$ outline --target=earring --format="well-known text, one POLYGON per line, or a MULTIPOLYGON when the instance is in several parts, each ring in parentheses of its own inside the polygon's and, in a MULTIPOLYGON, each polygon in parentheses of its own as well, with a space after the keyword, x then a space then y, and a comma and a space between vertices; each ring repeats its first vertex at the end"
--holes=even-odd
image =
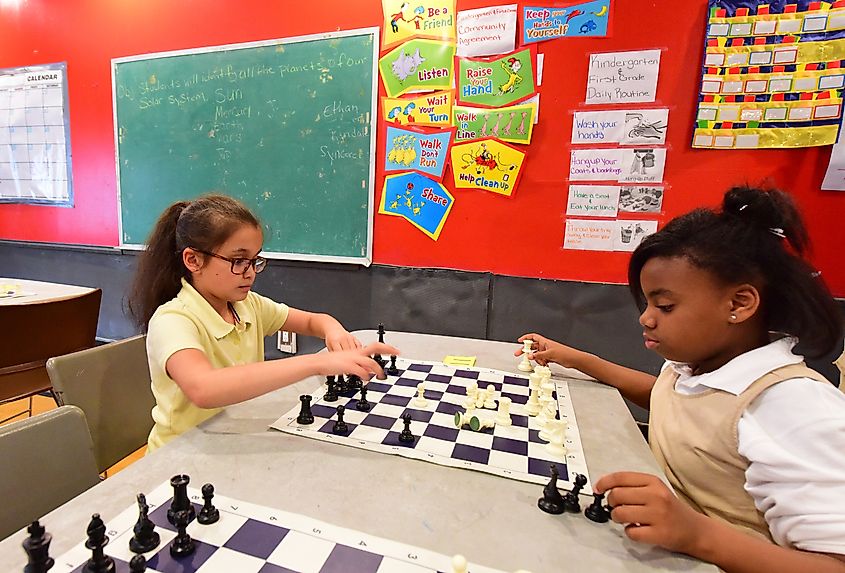
POLYGON ((735 314, 731 314, 730 317, 731 320, 733 321, 737 320, 737 316, 735 314))

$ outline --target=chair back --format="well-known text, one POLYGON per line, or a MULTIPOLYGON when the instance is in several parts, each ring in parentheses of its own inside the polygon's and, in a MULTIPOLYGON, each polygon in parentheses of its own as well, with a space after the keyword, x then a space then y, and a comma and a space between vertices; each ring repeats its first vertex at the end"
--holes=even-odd
POLYGON ((0 473, 0 538, 3 539, 98 483, 99 477, 93 453, 93 447, 83 412, 74 406, 64 406, 20 421, 0 426, 0 455, 4 468, 0 473))
POLYGON ((85 412, 94 446, 95 456, 101 473, 145 444, 153 425, 151 412, 155 404, 147 359, 145 334, 61 356, 47 360, 47 371, 60 403, 76 405, 85 412))
POLYGON ((21 399, 50 389, 50 383, 45 366, 47 359, 94 346, 102 294, 99 288, 72 298, 28 304, 0 305, 0 396, 0 403, 21 399))

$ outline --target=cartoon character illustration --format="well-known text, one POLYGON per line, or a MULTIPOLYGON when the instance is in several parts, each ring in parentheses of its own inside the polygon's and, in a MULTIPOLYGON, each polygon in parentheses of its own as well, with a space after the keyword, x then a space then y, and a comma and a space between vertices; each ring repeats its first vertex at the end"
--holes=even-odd
POLYGON ((392 62, 391 67, 394 74, 400 81, 404 81, 408 77, 416 73, 417 68, 426 60, 420 54, 419 48, 417 48, 414 54, 410 56, 406 54, 404 49, 401 50, 399 56, 392 62))
POLYGON ((415 102, 411 102, 404 108, 403 113, 409 123, 414 123, 415 121, 413 114, 412 116, 413 111, 416 107, 415 102))
POLYGON ((570 12, 567 16, 565 23, 567 23, 571 20, 576 17, 584 14, 585 13, 581 10, 577 9, 570 12))
POLYGON ((414 216, 418 216, 424 204, 423 200, 416 203, 412 202, 413 196, 414 184, 410 181, 406 187, 404 194, 396 194, 395 199, 390 204, 390 210, 398 210, 401 202, 405 208, 409 209, 414 216))
POLYGON ((501 62, 502 67, 509 76, 507 81, 499 87, 498 95, 513 92, 517 86, 521 83, 523 79, 518 73, 522 66, 520 60, 515 57, 511 57, 504 61, 501 62))
POLYGON ((652 122, 645 122, 642 114, 638 113, 626 113, 626 124, 631 123, 633 124, 628 133, 628 139, 661 139, 665 134, 667 127, 660 119, 652 122))
POLYGON ((402 108, 397 106, 391 109, 387 114, 387 118, 394 121, 394 123, 400 124, 402 123, 400 117, 402 113, 402 108))
POLYGON ((417 30, 421 29, 420 28, 420 23, 424 18, 425 10, 424 6, 421 5, 414 9, 414 15, 411 19, 414 23, 417 30))
POLYGON ((488 150, 486 143, 482 142, 479 148, 468 153, 464 153, 461 157, 463 164, 462 169, 466 170, 474 165, 477 175, 483 174, 485 170, 490 171, 497 170, 503 172, 514 170, 517 166, 514 164, 507 165, 502 163, 500 153, 495 155, 488 150))
POLYGON ((522 135, 526 134, 525 128, 526 118, 528 114, 528 112, 524 111, 522 112, 521 113, 521 120, 518 128, 517 129, 517 134, 522 135))
POLYGON ((399 33, 398 22, 399 20, 406 21, 404 13, 408 6, 408 2, 403 2, 398 12, 392 14, 390 22, 393 33, 399 33))
POLYGON ((580 26, 579 33, 586 34, 595 30, 597 27, 596 23, 592 20, 589 20, 580 26))
POLYGON ((603 5, 600 11, 598 12, 594 12, 593 14, 599 17, 601 17, 608 13, 608 5, 603 5))
POLYGON ((516 112, 510 112, 509 118, 507 124, 503 127, 501 131, 502 135, 511 135, 511 128, 515 115, 516 117, 516 112))

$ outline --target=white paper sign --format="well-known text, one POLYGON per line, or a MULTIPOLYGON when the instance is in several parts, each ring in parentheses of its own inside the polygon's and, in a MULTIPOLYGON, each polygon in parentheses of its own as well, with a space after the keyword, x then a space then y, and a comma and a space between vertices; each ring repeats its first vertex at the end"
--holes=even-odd
POLYGON ((821 187, 824 190, 832 190, 845 191, 845 143, 836 143, 832 148, 829 164, 823 181, 821 187))
POLYGON ((538 93, 532 97, 525 100, 522 104, 529 104, 533 103, 535 106, 535 112, 533 122, 534 125, 538 124, 539 119, 540 107, 540 94, 538 93))
POLYGON ((621 141, 625 127, 625 112, 613 111, 599 111, 597 112, 575 112, 573 122, 571 143, 578 144, 614 143, 621 141))
POLYGON ((615 103, 651 102, 655 100, 660 58, 660 50, 645 50, 641 51, 603 53, 590 54, 590 61, 585 102, 588 104, 615 103))
POLYGON ((512 52, 515 48, 516 25, 517 19, 517 4, 459 11, 457 18, 457 55, 462 57, 475 56, 484 56, 512 52))
POLYGON ((611 149, 575 149, 571 151, 569 179, 573 181, 618 181, 623 172, 622 154, 624 150, 613 148, 611 149))
POLYGON ((585 250, 612 251, 616 232, 616 221, 567 219, 565 229, 564 243, 563 248, 568 249, 585 250))
POLYGON ((618 181, 623 182, 660 182, 663 178, 666 156, 666 148, 621 148, 621 171, 618 181))
POLYGON ((573 215, 603 217, 617 217, 620 192, 620 186, 580 185, 570 185, 566 215, 573 215))
POLYGON ((657 231, 657 221, 647 221, 617 220, 614 234, 613 245, 613 250, 620 251, 633 251, 645 237, 657 231))

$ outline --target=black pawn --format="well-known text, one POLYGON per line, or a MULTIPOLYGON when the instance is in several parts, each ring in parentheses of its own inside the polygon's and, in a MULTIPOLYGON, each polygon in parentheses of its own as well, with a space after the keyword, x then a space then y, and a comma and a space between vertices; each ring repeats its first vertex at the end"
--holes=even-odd
POLYGON ((597 523, 606 523, 609 518, 608 513, 602 505, 602 502, 604 498, 604 494, 595 493, 593 503, 585 509, 584 513, 587 518, 597 523))
POLYGON ((360 391, 361 395, 360 399, 356 402, 356 410, 361 411, 368 412, 371 408, 371 404, 367 401, 366 396, 367 390, 365 386, 362 386, 360 391))
POLYGON ((345 435, 348 433, 348 425, 344 422, 343 417, 345 409, 343 405, 337 405, 337 416, 338 418, 334 425, 332 429, 332 434, 345 435))
POLYGON ((298 424, 306 425, 314 423, 314 417, 310 406, 312 397, 310 395, 300 395, 301 409, 297 419, 298 424))
POLYGON ((337 385, 338 393, 341 394, 348 392, 349 388, 348 383, 343 374, 339 374, 337 377, 337 385))
POLYGON ((385 329, 383 324, 379 322, 378 327, 378 342, 383 343, 384 343, 385 329))
POLYGON ((352 374, 348 375, 349 387, 350 391, 355 391, 360 390, 363 386, 362 380, 359 376, 352 374))
POLYGON ((335 380, 333 375, 327 379, 327 390, 324 396, 324 400, 328 402, 334 402, 338 400, 338 394, 335 380))
POLYGON ((391 355, 390 360, 390 365, 386 368, 385 373, 389 375, 395 376, 399 376, 399 371, 396 365, 397 355, 391 355))
POLYGON ((108 544, 109 539, 106 534, 106 528, 104 523, 98 514, 93 514, 87 529, 88 538, 84 546, 92 551, 92 557, 86 563, 83 569, 84 573, 115 573, 115 565, 113 559, 104 553, 104 548, 108 544))
POLYGON ((543 497, 538 500, 538 507, 546 513, 555 514, 562 514, 565 510, 564 498, 560 493, 557 487, 557 482, 559 475, 556 464, 552 464, 550 468, 551 474, 551 478, 547 485, 543 488, 543 497))
POLYGON ((188 521, 194 520, 196 512, 188 497, 187 491, 187 487, 190 481, 190 477, 186 475, 176 475, 171 478, 170 482, 174 490, 174 494, 172 502, 167 514, 168 521, 175 526, 175 514, 179 511, 186 511, 189 517, 188 521))
POLYGON ((24 573, 46 573, 54 564, 54 560, 48 554, 52 537, 36 519, 27 529, 29 536, 24 541, 22 545, 28 557, 28 563, 24 569, 24 573))
POLYGON ((578 495, 579 496, 581 489, 587 484, 587 478, 582 474, 575 474, 574 485, 572 490, 564 496, 564 503, 565 511, 573 513, 580 513, 581 509, 578 495))
POLYGON ((196 548, 194 541, 188 534, 186 530, 190 519, 187 511, 181 510, 174 515, 177 531, 177 535, 170 545, 170 554, 175 558, 181 558, 192 554, 196 548))
POLYGON ((403 443, 412 443, 415 441, 415 437, 412 433, 410 429, 411 419, 411 415, 407 413, 403 415, 404 427, 399 436, 399 441, 403 443))
POLYGON ((138 493, 137 498, 139 509, 139 517, 133 529, 134 534, 129 543, 129 547, 132 552, 138 554, 149 552, 157 547, 160 542, 160 535, 154 530, 155 526, 148 516, 149 508, 143 493, 138 493))
POLYGON ((129 563, 130 573, 142 573, 147 570, 146 561, 145 557, 142 555, 136 555, 132 557, 129 563))
POLYGON ((203 525, 209 525, 219 521, 219 512, 212 502, 214 494, 214 488, 212 484, 208 483, 202 486, 201 490, 204 501, 204 504, 197 517, 198 522, 203 525))

